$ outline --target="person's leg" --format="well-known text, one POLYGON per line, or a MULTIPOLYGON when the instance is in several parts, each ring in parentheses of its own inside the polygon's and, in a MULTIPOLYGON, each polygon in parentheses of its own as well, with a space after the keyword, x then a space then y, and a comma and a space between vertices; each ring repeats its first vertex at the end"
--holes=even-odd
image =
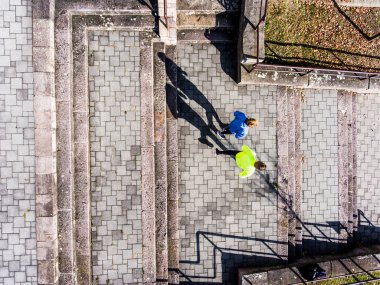
POLYGON ((225 138, 225 134, 231 134, 231 132, 229 128, 229 124, 226 128, 222 129, 222 131, 218 131, 216 132, 217 134, 220 138, 225 138))
POLYGON ((229 128, 229 126, 227 127, 221 131, 221 134, 224 134, 222 135, 227 134, 232 134, 229 128))
POLYGON ((231 155, 235 156, 236 154, 240 152, 241 151, 235 150, 222 150, 216 149, 216 153, 217 155, 221 154, 226 155, 231 155))

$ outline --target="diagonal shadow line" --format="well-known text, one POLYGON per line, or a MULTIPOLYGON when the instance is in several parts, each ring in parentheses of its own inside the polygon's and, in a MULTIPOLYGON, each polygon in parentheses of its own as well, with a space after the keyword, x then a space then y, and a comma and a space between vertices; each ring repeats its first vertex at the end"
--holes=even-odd
MULTIPOLYGON (((278 185, 277 187, 272 183, 270 182, 269 177, 268 177, 262 173, 259 173, 260 175, 272 190, 276 192, 276 193, 281 199, 285 204, 287 208, 288 213, 290 212, 291 215, 301 224, 302 228, 306 230, 310 236, 311 238, 312 236, 315 241, 318 241, 318 237, 315 236, 310 230, 307 226, 307 224, 301 220, 301 219, 294 210, 290 204, 287 198, 280 194, 280 193, 277 189, 278 185)), ((340 241, 342 239, 335 239, 334 237, 334 240, 336 240, 340 241)), ((328 238, 329 241, 332 242, 331 238, 328 238)), ((343 227, 342 225, 339 226, 343 227)))
POLYGON ((214 233, 210 232, 202 231, 197 231, 196 234, 196 251, 197 255, 196 260, 180 260, 180 263, 193 264, 199 264, 200 262, 200 236, 202 236, 207 240, 215 247, 220 248, 211 241, 207 236, 213 236, 225 238, 239 239, 244 240, 257 241, 262 243, 274 254, 264 253, 262 254, 265 255, 277 256, 281 259, 281 255, 277 254, 268 244, 269 243, 280 244, 287 244, 287 242, 283 242, 272 240, 258 238, 250 237, 238 236, 227 234, 214 233))
POLYGON ((342 266, 343 267, 348 271, 346 272, 350 272, 348 273, 353 275, 352 276, 356 281, 357 282, 361 281, 355 276, 355 275, 353 271, 340 259, 338 259, 338 261, 342 266))
MULTIPOLYGON (((309 65, 312 70, 313 66, 309 64, 314 63, 321 65, 319 66, 328 66, 335 65, 333 66, 343 67, 348 68, 346 67, 352 68, 356 68, 361 70, 364 69, 368 69, 375 70, 371 72, 379 72, 380 68, 361 66, 362 65, 342 64, 335 62, 333 62, 318 60, 306 58, 296 57, 287 57, 283 56, 280 60, 281 62, 286 63, 288 59, 288 63, 292 60, 297 60, 297 63, 304 67, 309 65)), ((271 59, 267 55, 267 59, 271 59)), ((346 69, 342 69, 343 72, 346 69)), ((353 70, 348 70, 351 71, 353 70)), ((359 72, 361 71, 356 71, 359 72)))
POLYGON ((316 46, 308 44, 300 43, 282 42, 270 40, 266 40, 265 42, 269 44, 284 46, 297 46, 309 48, 322 50, 332 52, 342 53, 344 54, 358 56, 371 58, 376 59, 380 59, 380 56, 377 56, 359 53, 330 48, 316 46))
MULTIPOLYGON (((224 251, 229 252, 231 251, 249 253, 258 253, 263 256, 277 256, 281 261, 285 257, 276 253, 271 247, 268 243, 283 244, 287 244, 286 242, 282 242, 269 240, 265 239, 248 237, 238 236, 226 234, 214 233, 203 231, 196 231, 196 250, 197 255, 196 260, 190 261, 192 260, 180 260, 179 263, 192 264, 200 264, 201 260, 200 255, 200 236, 202 235, 204 239, 208 241, 213 247, 213 272, 212 276, 197 276, 187 275, 183 272, 179 273, 187 279, 195 278, 208 279, 214 279, 217 277, 217 273, 216 252, 218 251, 223 254, 224 251), (272 253, 266 253, 235 249, 225 248, 220 247, 213 242, 208 236, 212 236, 228 238, 238 239, 259 241, 263 243, 272 253)), ((179 270, 175 270, 173 271, 179 272, 179 270)))
MULTIPOLYGON (((295 57, 285 56, 281 56, 266 43, 265 45, 275 58, 281 62, 286 63, 286 60, 303 60, 299 62, 298 63, 306 65, 306 66, 311 63, 316 63, 322 65, 327 65, 325 66, 333 65, 341 67, 349 67, 361 69, 369 67, 358 65, 345 64, 333 51, 327 51, 340 61, 341 63, 325 61, 309 58, 295 57)), ((380 70, 380 68, 377 68, 371 67, 368 69, 379 70, 380 70)), ((300 74, 298 75, 303 76, 310 72, 311 71, 300 74)), ((269 55, 265 56, 270 59, 269 55)))
POLYGON ((364 272, 370 276, 372 278, 376 278, 373 274, 364 268, 360 265, 351 257, 349 257, 350 261, 354 264, 364 272))
POLYGON ((365 216, 363 211, 359 209, 358 210, 358 226, 360 226, 362 222, 361 217, 364 218, 365 222, 367 222, 369 226, 374 227, 376 226, 365 216))
POLYGON ((366 40, 371 41, 374 39, 375 39, 380 36, 380 33, 370 36, 365 33, 347 14, 343 11, 337 3, 336 0, 332 0, 333 3, 335 7, 344 18, 360 33, 366 40))
POLYGON ((176 77, 175 79, 171 74, 167 74, 169 78, 172 83, 177 82, 177 87, 188 99, 193 101, 203 108, 206 113, 206 115, 210 129, 215 130, 217 129, 214 125, 213 120, 214 118, 220 127, 223 123, 220 118, 214 107, 204 94, 199 90, 197 86, 192 83, 187 77, 187 73, 173 61, 165 56, 166 55, 162 53, 158 53, 159 58, 163 61, 167 63, 172 66, 176 66, 177 70, 176 77))

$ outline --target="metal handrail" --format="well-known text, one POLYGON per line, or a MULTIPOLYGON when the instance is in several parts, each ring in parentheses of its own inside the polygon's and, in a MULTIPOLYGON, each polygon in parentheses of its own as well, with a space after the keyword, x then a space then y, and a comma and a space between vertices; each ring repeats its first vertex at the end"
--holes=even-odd
POLYGON ((168 23, 167 8, 167 0, 163 0, 164 2, 164 21, 165 19, 164 23, 166 27, 168 27, 168 23))
POLYGON ((380 77, 380 73, 371 72, 355 71, 339 69, 319 68, 315 68, 295 66, 285 65, 263 64, 259 64, 260 70, 261 71, 268 71, 285 72, 289 72, 289 70, 274 70, 269 68, 275 68, 294 69, 290 72, 301 74, 299 75, 304 75, 308 73, 315 72, 319 72, 317 71, 323 72, 324 75, 343 75, 346 77, 353 77, 351 78, 361 77, 365 78, 370 77, 380 77), (266 67, 269 69, 262 69, 262 67, 266 67))
MULTIPOLYGON (((260 3, 260 18, 257 24, 255 26, 245 15, 244 18, 245 22, 251 26, 254 30, 257 30, 256 36, 257 36, 256 42, 257 40, 256 51, 256 65, 258 64, 260 60, 259 57, 259 40, 260 36, 259 27, 263 22, 265 22, 267 12, 268 0, 261 0, 260 3), (264 1, 264 5, 263 3, 264 1), (264 10, 263 8, 264 6, 264 10)), ((250 72, 255 68, 253 68, 248 72, 250 72)), ((244 5, 244 4, 245 3, 241 4, 244 5)))

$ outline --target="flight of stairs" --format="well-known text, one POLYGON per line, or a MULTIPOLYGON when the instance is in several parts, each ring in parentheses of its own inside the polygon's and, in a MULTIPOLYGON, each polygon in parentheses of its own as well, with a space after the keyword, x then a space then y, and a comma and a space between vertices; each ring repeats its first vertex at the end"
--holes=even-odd
POLYGON ((279 254, 288 256, 289 260, 293 260, 302 250, 302 227, 300 214, 301 210, 302 195, 301 188, 301 179, 302 171, 301 166, 302 162, 301 145, 301 107, 302 89, 294 89, 290 87, 280 87, 278 92, 277 115, 277 133, 278 155, 278 237, 280 242, 284 242, 279 249, 279 254))
MULTIPOLYGON (((142 128, 144 135, 142 135, 142 160, 146 161, 147 169, 143 169, 142 179, 143 191, 150 191, 149 195, 145 195, 146 201, 142 202, 148 204, 148 211, 143 211, 143 228, 145 235, 143 242, 143 284, 179 284, 179 249, 180 244, 178 228, 178 168, 177 105, 177 54, 176 45, 165 44, 157 39, 141 53, 142 64, 149 64, 142 76, 142 93, 151 94, 147 96, 142 95, 142 128), (151 173, 155 174, 153 178, 151 173)), ((236 27, 237 9, 224 9, 218 1, 210 1, 206 10, 194 2, 184 1, 177 2, 177 40, 189 42, 206 42, 231 41, 234 36, 233 32, 236 27)))
MULTIPOLYGON (((301 151, 302 132, 301 125, 302 103, 304 90, 290 87, 279 87, 277 107, 278 173, 278 241, 283 243, 279 245, 278 253, 288 257, 288 261, 293 261, 303 256, 305 248, 302 247, 304 233, 310 238, 313 230, 309 224, 304 223, 302 215, 302 166, 304 157, 301 151)), ((356 234, 358 225, 357 210, 357 185, 356 170, 357 166, 356 137, 357 94, 349 91, 338 91, 337 96, 338 149, 338 163, 339 167, 338 174, 339 193, 338 214, 338 249, 342 252, 355 247, 356 234)))
POLYGON ((354 236, 356 236, 358 219, 357 212, 357 179, 356 175, 357 163, 356 142, 357 134, 356 126, 357 106, 357 93, 346 91, 338 91, 338 125, 339 165, 339 218, 340 228, 339 237, 342 250, 354 246, 354 236))
POLYGON ((143 169, 142 178, 142 191, 151 191, 150 195, 144 195, 143 205, 150 205, 143 210, 143 227, 144 231, 143 250, 143 259, 144 267, 143 280, 146 285, 152 282, 156 284, 179 284, 178 272, 179 264, 178 206, 178 152, 176 110, 171 108, 176 105, 175 99, 176 95, 176 68, 175 64, 176 52, 175 46, 166 46, 163 42, 155 41, 152 47, 145 49, 142 53, 147 53, 141 57, 152 60, 152 73, 144 74, 146 80, 145 85, 147 89, 142 91, 154 95, 150 98, 142 99, 142 127, 145 137, 142 141, 142 160, 150 167, 143 169), (152 76, 153 81, 150 85, 148 76, 152 76), (171 106, 167 108, 167 102, 170 102, 171 106))
POLYGON ((231 7, 225 7, 218 1, 199 2, 195 1, 182 0, 177 2, 177 38, 179 41, 196 42, 206 42, 231 41, 235 39, 235 32, 237 25, 238 14, 236 5, 231 5, 231 7))

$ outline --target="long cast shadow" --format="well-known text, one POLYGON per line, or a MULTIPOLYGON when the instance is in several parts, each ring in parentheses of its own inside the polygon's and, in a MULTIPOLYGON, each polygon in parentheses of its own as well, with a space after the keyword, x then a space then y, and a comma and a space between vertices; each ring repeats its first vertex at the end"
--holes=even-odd
POLYGON ((380 33, 378 33, 374 35, 371 36, 364 32, 351 18, 347 13, 342 10, 336 1, 337 0, 332 0, 333 3, 335 7, 344 18, 360 33, 366 40, 370 41, 380 36, 380 33))
MULTIPOLYGON (((318 67, 330 69, 332 68, 331 65, 333 65, 336 69, 347 70, 360 71, 367 70, 370 72, 379 72, 380 68, 364 66, 363 65, 349 64, 345 63, 334 53, 323 48, 313 47, 313 49, 317 49, 324 50, 331 53, 339 62, 335 62, 324 60, 319 60, 310 58, 306 58, 293 56, 283 56, 279 54, 272 48, 267 44, 274 44, 282 46, 303 46, 307 47, 308 45, 292 43, 268 42, 264 43, 268 49, 272 54, 268 54, 265 60, 267 64, 279 64, 288 65, 293 63, 298 65, 296 66, 308 67, 313 68, 318 67)), ((367 55, 366 57, 376 59, 380 59, 380 57, 367 55)), ((362 56, 361 54, 354 56, 362 56)))
POLYGON ((222 149, 227 149, 215 134, 218 129, 214 125, 213 119, 216 120, 220 127, 224 127, 225 125, 221 120, 215 109, 205 96, 191 81, 186 78, 186 72, 180 68, 177 64, 167 57, 166 57, 164 53, 158 53, 159 58, 164 61, 167 67, 167 75, 172 84, 166 84, 167 104, 172 114, 177 118, 181 118, 186 120, 200 131, 200 137, 198 141, 211 147, 214 145, 207 139, 209 138, 222 149), (192 109, 190 105, 185 101, 192 100, 205 110, 207 119, 207 124, 199 114, 192 109), (170 72, 174 67, 177 72, 170 72), (179 84, 177 89, 173 86, 177 86, 177 82, 179 84))

